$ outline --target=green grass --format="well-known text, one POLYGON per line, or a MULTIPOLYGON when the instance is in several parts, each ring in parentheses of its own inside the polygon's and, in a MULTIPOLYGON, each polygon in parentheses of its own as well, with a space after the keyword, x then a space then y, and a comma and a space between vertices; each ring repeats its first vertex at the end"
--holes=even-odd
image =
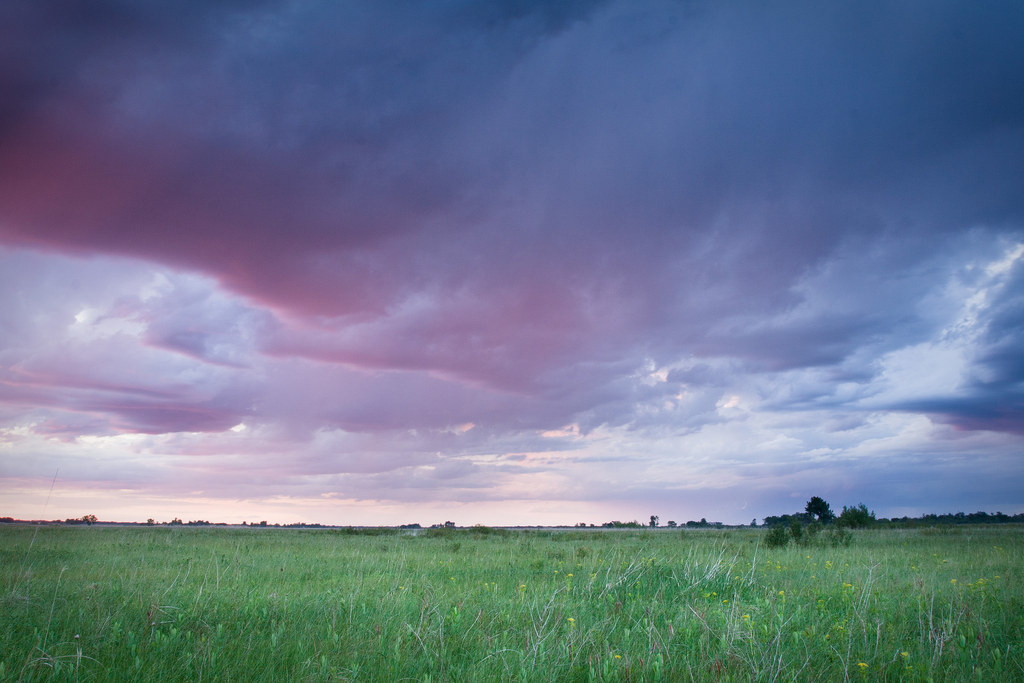
POLYGON ((762 530, 688 531, 476 531, 358 534, 327 530, 2 525, 0 529, 0 680, 421 680, 446 681, 489 680, 1024 680, 1024 536, 1017 526, 858 531, 849 547, 764 548, 762 530))

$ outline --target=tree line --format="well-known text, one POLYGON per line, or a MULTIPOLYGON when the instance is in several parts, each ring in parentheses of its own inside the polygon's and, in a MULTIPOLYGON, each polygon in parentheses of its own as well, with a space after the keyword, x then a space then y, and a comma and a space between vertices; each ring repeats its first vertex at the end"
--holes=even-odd
MULTIPOLYGON (((834 513, 829 503, 819 496, 813 496, 807 503, 804 510, 790 514, 770 515, 764 518, 762 526, 769 528, 792 528, 797 524, 806 527, 816 524, 825 527, 852 529, 869 527, 900 528, 942 525, 981 524, 1024 524, 1024 513, 1009 515, 999 511, 992 513, 981 511, 969 513, 924 514, 918 517, 877 518, 875 513, 862 503, 852 506, 843 506, 839 514, 834 513)), ((621 528, 626 529, 661 528, 659 515, 651 515, 649 522, 613 520, 599 524, 580 522, 573 526, 577 528, 621 528)), ((681 523, 671 520, 664 525, 668 528, 717 529, 734 526, 702 518, 681 523)), ((143 523, 130 522, 117 524, 133 524, 181 526, 228 526, 226 522, 212 522, 205 520, 184 521, 176 517, 169 522, 156 522, 152 517, 143 523)), ((314 528, 337 528, 337 525, 310 523, 271 524, 264 520, 257 523, 242 522, 244 527, 314 528)), ((100 522, 93 513, 77 518, 35 522, 46 524, 90 525, 100 522)), ((453 521, 431 525, 430 529, 449 529, 457 527, 453 521)), ((400 529, 421 529, 420 523, 402 524, 400 529)), ((0 517, 0 523, 25 522, 11 517, 0 517)), ((755 518, 748 526, 759 527, 755 518)))

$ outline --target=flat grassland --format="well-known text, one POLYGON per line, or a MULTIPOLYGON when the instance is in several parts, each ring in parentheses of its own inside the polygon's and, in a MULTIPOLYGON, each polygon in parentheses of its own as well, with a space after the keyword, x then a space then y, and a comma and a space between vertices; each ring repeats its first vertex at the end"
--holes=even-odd
POLYGON ((1024 680, 1024 534, 1018 525, 855 531, 850 546, 831 547, 824 542, 768 549, 764 530, 496 530, 483 528, 423 532, 225 528, 2 525, 0 541, 0 680, 251 680, 616 681, 639 680, 1024 680))

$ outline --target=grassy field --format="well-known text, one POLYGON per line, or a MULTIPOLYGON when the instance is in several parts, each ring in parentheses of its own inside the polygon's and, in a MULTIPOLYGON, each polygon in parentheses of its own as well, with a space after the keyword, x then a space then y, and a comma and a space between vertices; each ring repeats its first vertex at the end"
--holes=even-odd
POLYGON ((0 535, 0 680, 384 680, 610 680, 1024 680, 1024 534, 1019 526, 858 531, 846 548, 817 545, 766 549, 763 530, 526 531, 458 530, 442 533, 348 533, 338 530, 2 525, 0 535))

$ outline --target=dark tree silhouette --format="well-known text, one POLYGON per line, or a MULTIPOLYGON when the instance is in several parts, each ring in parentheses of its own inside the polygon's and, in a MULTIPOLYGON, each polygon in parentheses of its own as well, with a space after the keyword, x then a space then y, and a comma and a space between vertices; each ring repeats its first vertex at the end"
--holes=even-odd
POLYGON ((806 513, 821 522, 829 522, 835 518, 835 516, 827 502, 822 497, 814 496, 808 502, 806 506, 806 513))
POLYGON ((844 527, 857 528, 865 527, 873 524, 876 520, 874 512, 868 510, 862 502, 859 506, 851 507, 843 506, 842 513, 839 515, 837 523, 844 527))

